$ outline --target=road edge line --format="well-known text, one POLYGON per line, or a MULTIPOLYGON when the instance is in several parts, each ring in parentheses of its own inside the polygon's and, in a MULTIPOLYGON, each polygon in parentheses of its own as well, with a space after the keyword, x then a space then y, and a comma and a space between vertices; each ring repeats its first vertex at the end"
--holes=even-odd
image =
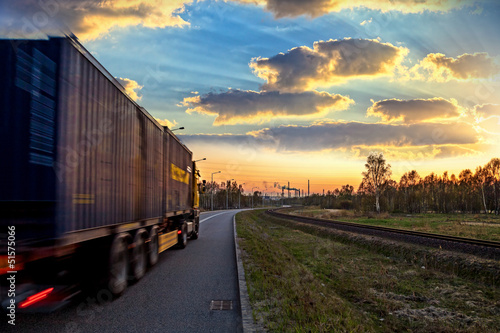
POLYGON ((236 214, 233 217, 233 222, 234 238, 236 257, 237 262, 238 282, 239 287, 240 303, 242 319, 243 333, 252 332, 258 332, 253 318, 251 305, 250 304, 244 269, 243 263, 241 257, 241 251, 238 245, 237 239, 236 224, 235 220, 236 214))

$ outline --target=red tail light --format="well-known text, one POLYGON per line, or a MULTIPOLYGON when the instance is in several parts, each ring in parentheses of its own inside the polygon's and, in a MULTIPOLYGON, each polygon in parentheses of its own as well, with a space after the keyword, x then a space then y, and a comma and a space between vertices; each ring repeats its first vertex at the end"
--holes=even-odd
POLYGON ((182 232, 182 230, 178 230, 178 231, 179 236, 182 232))
POLYGON ((55 288, 50 288, 45 290, 31 296, 21 303, 19 307, 21 308, 25 308, 47 297, 49 293, 53 291, 54 289, 55 288))

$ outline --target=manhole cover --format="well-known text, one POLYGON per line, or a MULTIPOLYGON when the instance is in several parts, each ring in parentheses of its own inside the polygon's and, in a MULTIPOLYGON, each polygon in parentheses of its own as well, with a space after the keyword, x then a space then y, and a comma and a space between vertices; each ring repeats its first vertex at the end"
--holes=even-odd
POLYGON ((227 300, 212 300, 210 306, 210 310, 232 310, 233 306, 233 301, 227 300))

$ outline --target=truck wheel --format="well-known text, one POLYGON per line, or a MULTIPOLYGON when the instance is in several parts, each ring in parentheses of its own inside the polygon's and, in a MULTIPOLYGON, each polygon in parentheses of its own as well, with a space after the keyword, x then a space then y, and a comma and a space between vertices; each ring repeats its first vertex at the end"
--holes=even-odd
POLYGON ((198 239, 199 235, 199 219, 197 222, 195 219, 195 224, 194 229, 191 235, 191 239, 195 240, 198 239))
POLYGON ((141 229, 137 231, 134 240, 134 246, 132 251, 131 262, 131 271, 133 280, 137 281, 141 279, 144 275, 146 271, 147 260, 146 257, 146 248, 144 238, 144 236, 147 230, 141 229))
POLYGON ((154 225, 151 229, 150 236, 149 249, 149 253, 148 257, 150 266, 154 266, 158 261, 159 255, 159 248, 158 231, 158 227, 154 225))
POLYGON ((183 249, 186 247, 187 243, 187 236, 188 238, 187 231, 187 225, 184 221, 181 225, 181 229, 180 227, 181 232, 178 236, 178 247, 182 249, 183 249))
POLYGON ((127 286, 128 266, 128 248, 125 234, 118 234, 114 239, 111 246, 109 255, 108 276, 108 287, 111 292, 114 296, 118 296, 122 294, 127 286))

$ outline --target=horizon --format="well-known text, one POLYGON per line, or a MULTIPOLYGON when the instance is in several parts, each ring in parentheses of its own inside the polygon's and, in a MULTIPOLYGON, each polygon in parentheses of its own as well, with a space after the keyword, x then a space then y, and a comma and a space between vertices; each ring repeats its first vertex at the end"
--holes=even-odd
POLYGON ((281 192, 273 183, 304 189, 307 194, 307 181, 311 184, 311 193, 322 193, 349 184, 358 189, 368 154, 373 151, 383 153, 387 162, 392 165, 392 179, 398 181, 405 172, 416 170, 422 178, 433 172, 440 176, 446 171, 457 176, 460 171, 483 166, 493 158, 500 157, 500 42, 499 27, 500 5, 494 1, 419 1, 391 4, 386 1, 371 1, 366 3, 318 1, 318 6, 287 1, 139 1, 128 3, 120 0, 99 4, 91 0, 82 3, 76 12, 72 4, 47 1, 30 6, 31 0, 3 3, 4 10, 0 14, 0 35, 9 38, 23 37, 30 38, 60 33, 63 28, 74 32, 84 46, 123 86, 132 98, 162 124, 173 128, 186 127, 176 133, 192 152, 194 160, 208 158, 197 164, 203 178, 210 182, 212 172, 217 183, 233 179, 249 193, 252 187, 260 187, 259 191, 281 192))

